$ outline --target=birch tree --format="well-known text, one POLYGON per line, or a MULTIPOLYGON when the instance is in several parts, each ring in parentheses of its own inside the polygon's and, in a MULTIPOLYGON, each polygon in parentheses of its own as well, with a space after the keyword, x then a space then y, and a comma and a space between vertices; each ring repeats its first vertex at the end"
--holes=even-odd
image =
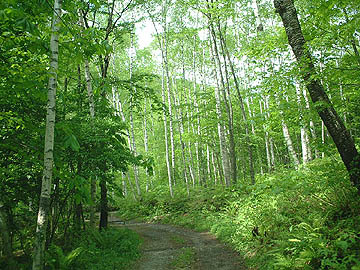
POLYGON ((44 156, 44 166, 39 205, 35 241, 34 246, 35 248, 33 260, 32 270, 42 270, 44 267, 44 260, 45 246, 47 227, 48 217, 50 206, 50 200, 52 184, 54 153, 54 135, 55 123, 56 101, 57 80, 59 47, 59 36, 62 0, 55 0, 54 5, 54 14, 51 28, 50 51, 50 67, 48 87, 48 94, 45 137, 44 156))

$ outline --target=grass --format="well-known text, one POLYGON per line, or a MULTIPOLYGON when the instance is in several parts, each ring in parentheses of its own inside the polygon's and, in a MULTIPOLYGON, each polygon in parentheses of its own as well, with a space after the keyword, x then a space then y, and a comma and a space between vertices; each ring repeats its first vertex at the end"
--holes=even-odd
POLYGON ((186 240, 180 236, 176 235, 172 235, 174 236, 171 236, 171 241, 178 245, 184 245, 186 242, 186 240))
POLYGON ((179 253, 171 263, 171 269, 174 270, 192 269, 192 266, 195 261, 195 251, 193 247, 185 247, 181 249, 180 248, 179 253))

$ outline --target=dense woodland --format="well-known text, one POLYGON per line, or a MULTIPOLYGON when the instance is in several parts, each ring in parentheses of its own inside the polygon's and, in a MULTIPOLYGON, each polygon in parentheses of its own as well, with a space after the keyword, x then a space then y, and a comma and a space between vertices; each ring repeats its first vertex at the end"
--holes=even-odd
POLYGON ((130 262, 138 257, 139 238, 129 230, 108 230, 108 212, 116 210, 125 218, 142 218, 182 225, 201 230, 209 230, 244 256, 249 269, 360 269, 360 157, 357 151, 360 141, 360 2, 352 0, 182 0, 75 0, 1 0, 0 5, 0 188, 0 269, 115 269, 110 260, 121 260, 116 269, 128 269, 130 262), (95 263, 94 254, 107 259, 100 266, 95 263), (144 40, 151 31, 152 41, 144 46, 144 40))

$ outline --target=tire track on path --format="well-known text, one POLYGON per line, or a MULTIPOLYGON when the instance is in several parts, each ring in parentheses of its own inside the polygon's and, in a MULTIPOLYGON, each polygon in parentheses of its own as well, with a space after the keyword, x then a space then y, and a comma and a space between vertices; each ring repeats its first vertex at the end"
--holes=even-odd
POLYGON ((221 243, 212 235, 206 232, 201 233, 179 227, 164 224, 152 223, 130 223, 123 224, 112 214, 109 221, 112 226, 126 227, 138 233, 144 241, 142 248, 142 256, 132 270, 169 270, 180 269, 203 270, 244 270, 246 269, 240 256, 235 252, 221 243), (184 248, 192 248, 195 254, 195 258, 190 267, 184 268, 175 268, 173 262, 184 248))

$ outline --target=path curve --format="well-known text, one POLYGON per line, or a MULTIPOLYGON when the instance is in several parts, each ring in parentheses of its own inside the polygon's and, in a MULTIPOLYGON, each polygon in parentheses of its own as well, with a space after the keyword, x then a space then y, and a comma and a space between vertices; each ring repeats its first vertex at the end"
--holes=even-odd
POLYGON ((111 226, 124 226, 138 233, 144 241, 142 248, 142 256, 132 270, 167 270, 180 269, 203 270, 242 270, 246 269, 239 255, 219 242, 214 236, 209 233, 205 232, 200 233, 179 227, 169 225, 153 223, 127 223, 123 224, 115 215, 111 215, 109 221, 111 226), (194 251, 194 258, 193 263, 185 268, 174 268, 174 261, 184 249, 189 248, 194 251))

